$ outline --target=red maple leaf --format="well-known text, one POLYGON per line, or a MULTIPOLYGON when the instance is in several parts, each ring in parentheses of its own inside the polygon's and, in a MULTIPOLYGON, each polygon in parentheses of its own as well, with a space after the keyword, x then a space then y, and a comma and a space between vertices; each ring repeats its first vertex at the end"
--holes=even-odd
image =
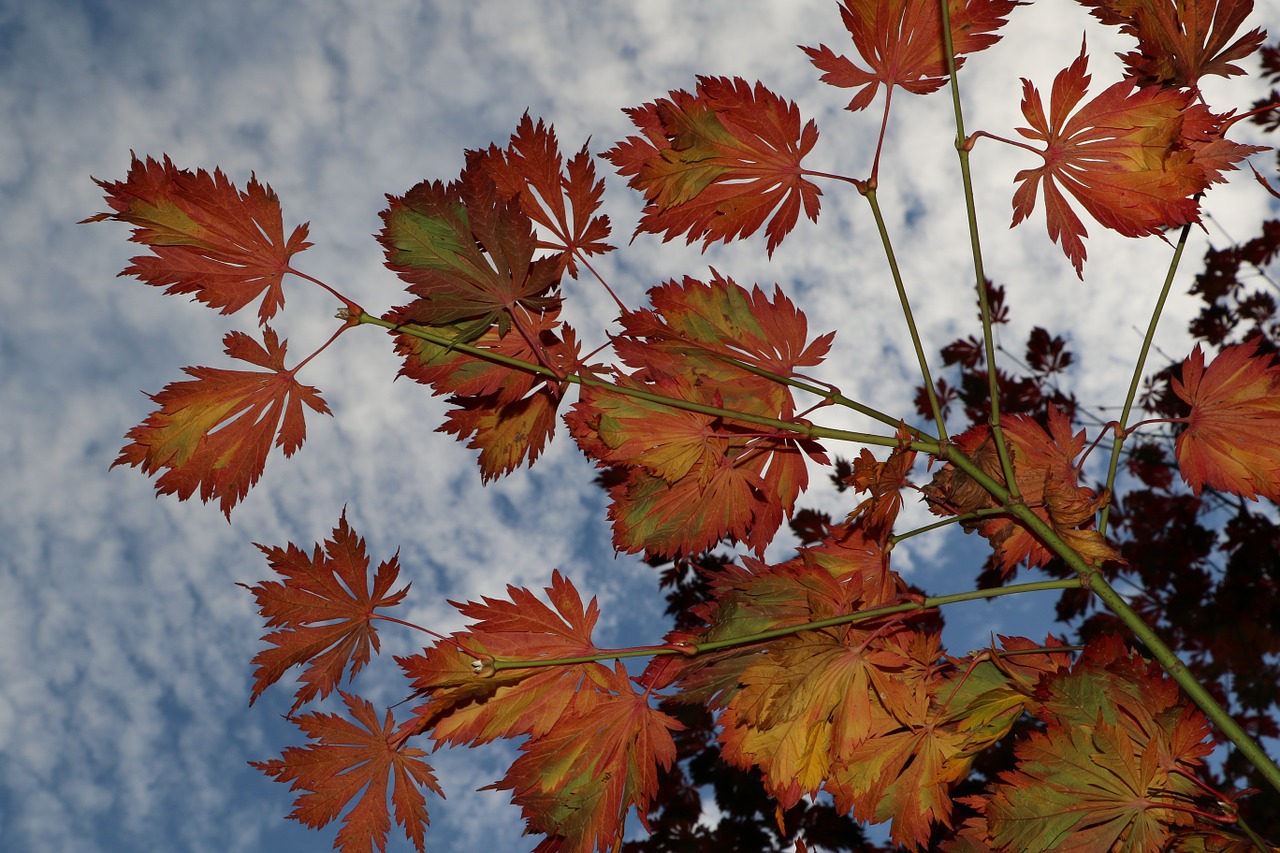
POLYGON ((1227 44, 1254 8, 1251 0, 1080 0, 1102 24, 1116 26, 1139 41, 1137 50, 1119 56, 1125 62, 1127 75, 1135 78, 1139 86, 1159 86, 1197 89, 1200 78, 1210 75, 1227 77, 1245 74, 1245 70, 1231 63, 1250 55, 1260 47, 1266 35, 1265 29, 1257 28, 1227 44))
POLYGON ((217 497, 226 516, 259 479, 273 442, 290 457, 305 440, 304 404, 319 413, 331 413, 316 388, 300 384, 284 364, 286 346, 269 326, 264 329, 265 348, 247 334, 232 331, 223 338, 227 355, 268 369, 262 372, 199 367, 183 368, 194 379, 171 383, 150 398, 161 407, 125 436, 131 440, 112 465, 129 464, 149 475, 165 469, 155 484, 158 494, 176 493, 181 501, 190 497, 198 487, 202 501, 217 497))
POLYGON ((610 234, 609 218, 605 215, 595 215, 601 204, 604 185, 603 179, 597 180, 593 163, 585 145, 569 162, 565 171, 554 130, 539 119, 536 126, 526 112, 505 151, 492 144, 484 153, 484 167, 495 182, 501 195, 508 197, 519 195, 522 211, 534 222, 550 231, 555 240, 538 242, 539 248, 552 248, 560 253, 560 268, 577 278, 577 254, 590 255, 611 251, 613 247, 604 242, 610 234))
POLYGON ((560 296, 555 292, 561 269, 557 258, 533 258, 538 245, 530 218, 523 212, 519 198, 501 193, 490 175, 479 152, 469 152, 467 164, 456 183, 420 182, 401 197, 388 196, 389 207, 381 213, 384 224, 378 238, 386 250, 386 265, 408 283, 407 290, 420 298, 402 311, 402 320, 437 327, 466 321, 464 341, 478 336, 494 323, 505 334, 519 309, 535 316, 560 305, 560 296))
POLYGON ((294 665, 310 664, 303 675, 290 714, 317 695, 325 698, 337 685, 348 662, 352 679, 379 648, 379 639, 373 621, 376 609, 397 606, 407 593, 408 585, 393 593, 388 592, 398 579, 399 565, 396 557, 379 565, 370 587, 368 580, 369 561, 363 540, 350 529, 344 512, 331 540, 315 547, 312 557, 291 543, 286 548, 257 546, 266 555, 269 565, 285 581, 267 581, 251 587, 241 584, 252 592, 268 628, 280 628, 261 638, 275 648, 264 649, 254 656, 255 682, 250 703, 294 665))
POLYGON ((669 769, 677 754, 670 732, 684 728, 681 723, 650 705, 648 695, 635 690, 621 661, 612 670, 601 667, 599 698, 577 712, 562 717, 546 735, 532 738, 521 746, 521 753, 503 779, 491 788, 512 791, 513 802, 521 806, 530 832, 542 832, 548 837, 535 849, 535 853, 588 853, 618 850, 626 814, 632 806, 646 824, 649 805, 658 788, 658 769, 669 769))
MULTIPOLYGON (((401 332, 396 332, 396 351, 405 359, 399 374, 431 387, 434 394, 449 394, 448 403, 453 407, 437 431, 453 434, 481 453, 478 459, 485 482, 509 473, 526 460, 532 465, 555 430, 555 415, 568 383, 481 358, 401 332)), ((562 375, 574 374, 581 368, 580 347, 571 326, 560 324, 558 307, 528 318, 522 333, 511 329, 504 335, 497 325, 492 325, 470 344, 497 355, 532 364, 549 364, 562 375)), ((458 339, 466 338, 467 320, 436 330, 458 339)), ((391 311, 384 317, 400 325, 412 310, 412 306, 391 311)))
POLYGON ((682 90, 671 90, 669 97, 625 111, 644 135, 629 137, 602 155, 629 179, 628 185, 644 194, 646 203, 636 232, 662 233, 664 241, 683 233, 689 243, 702 238, 704 251, 713 241, 751 236, 768 219, 766 248, 770 255, 797 222, 801 207, 810 220, 817 220, 820 189, 804 177, 800 162, 815 144, 819 133, 811 119, 802 129, 797 108, 757 83, 754 88, 743 79, 700 76, 694 95, 682 90))
POLYGON ((1206 486, 1254 499, 1260 494, 1280 503, 1280 366, 1271 354, 1258 354, 1256 339, 1243 344, 1225 347, 1206 369, 1199 344, 1183 363, 1181 378, 1172 380, 1173 391, 1191 407, 1186 429, 1178 436, 1175 447, 1181 475, 1197 495, 1206 486))
MULTIPOLYGON (((1014 415, 1001 422, 1022 501, 1085 559, 1096 565, 1119 556, 1093 527, 1094 516, 1111 497, 1079 485, 1075 461, 1084 447, 1085 432, 1072 433, 1069 419, 1056 407, 1050 409, 1048 433, 1028 416, 1014 415)), ((1006 575, 1022 562, 1033 568, 1045 564, 1053 554, 1035 534, 1012 517, 989 517, 961 522, 967 530, 976 530, 992 544, 996 564, 1006 575)), ((932 510, 940 514, 960 514, 999 506, 987 491, 963 472, 948 463, 922 491, 930 498, 932 510)), ((955 437, 954 444, 992 478, 1003 483, 1004 477, 989 426, 980 424, 955 437)))
MULTIPOLYGON (((859 88, 846 109, 857 111, 869 106, 882 83, 889 87, 899 86, 915 94, 928 94, 940 88, 949 78, 942 34, 942 18, 939 4, 933 0, 841 0, 840 10, 843 23, 851 35, 856 49, 871 70, 864 70, 824 45, 802 48, 816 67, 823 71, 822 81, 839 88, 859 88)), ((950 21, 957 69, 964 64, 964 55, 984 50, 1000 39, 994 32, 1005 24, 1007 15, 1021 3, 1014 0, 949 0, 950 21)))
POLYGON ((1137 86, 1132 78, 1114 84, 1076 110, 1088 88, 1087 57, 1083 44, 1079 58, 1056 76, 1047 117, 1038 90, 1024 77, 1022 111, 1031 127, 1017 129, 1025 138, 1045 142, 1043 167, 1021 170, 1015 177, 1013 226, 1023 221, 1033 211, 1040 186, 1044 187, 1046 222, 1051 239, 1060 244, 1080 277, 1086 254, 1083 241, 1088 232, 1061 192, 1064 187, 1098 223, 1129 238, 1157 234, 1164 228, 1199 221, 1198 195, 1243 158, 1264 148, 1227 142, 1222 135, 1229 123, 1227 117, 1210 113, 1190 91, 1137 86))
POLYGON ((343 818, 343 824, 333 846, 345 853, 370 853, 375 847, 384 852, 391 819, 387 803, 390 773, 390 793, 396 820, 418 851, 425 851, 424 832, 429 820, 421 787, 444 796, 429 765, 421 759, 427 754, 420 749, 403 746, 396 736, 393 715, 389 709, 381 725, 372 704, 357 696, 339 691, 355 723, 336 714, 316 713, 294 717, 294 722, 314 743, 285 749, 280 759, 249 763, 277 781, 291 783, 291 790, 302 790, 289 817, 311 828, 321 828, 336 818, 352 799, 360 797, 343 818))
POLYGON ((594 655, 600 651, 590 637, 600 612, 594 599, 586 607, 573 584, 557 570, 546 592, 552 606, 546 605, 530 590, 508 586, 509 600, 491 599, 454 605, 474 623, 420 654, 397 659, 417 692, 429 701, 415 711, 423 728, 435 724, 432 737, 440 742, 478 744, 498 738, 545 735, 574 701, 577 694, 594 692, 607 668, 595 662, 569 666, 490 669, 495 661, 554 659, 594 655))
POLYGON ((155 254, 134 257, 121 275, 133 275, 149 285, 167 286, 167 294, 186 294, 229 315, 265 293, 259 312, 260 323, 269 320, 284 303, 281 282, 292 255, 306 248, 307 224, 299 225, 285 241, 280 203, 272 190, 252 177, 242 193, 217 168, 212 175, 202 169, 195 173, 176 168, 166 155, 162 164, 150 157, 141 162, 134 155, 126 182, 94 181, 107 192, 105 198, 114 212, 96 214, 83 222, 114 220, 136 225, 130 240, 148 245, 155 254))
POLYGON ((650 290, 654 309, 625 313, 622 333, 613 340, 616 353, 636 372, 615 377, 616 384, 639 392, 633 396, 597 386, 586 386, 565 419, 580 447, 602 467, 626 468, 625 477, 611 489, 615 545, 622 551, 672 555, 696 553, 728 537, 762 552, 808 482, 805 454, 824 464, 828 461, 817 442, 792 438, 788 432, 722 416, 672 407, 650 396, 655 395, 777 420, 792 420, 795 408, 787 385, 748 369, 753 367, 790 377, 797 366, 818 364, 830 345, 831 334, 808 342, 805 316, 777 290, 771 301, 758 287, 750 292, 716 273, 709 284, 686 278, 650 290))

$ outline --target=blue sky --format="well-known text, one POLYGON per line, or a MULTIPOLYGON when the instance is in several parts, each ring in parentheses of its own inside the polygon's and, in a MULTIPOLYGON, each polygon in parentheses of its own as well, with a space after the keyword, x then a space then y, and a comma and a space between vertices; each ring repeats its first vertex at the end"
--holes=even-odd
MULTIPOLYGON (((525 110, 554 124, 564 150, 602 152, 630 131, 622 109, 692 85, 697 72, 759 79, 817 120, 822 136, 807 166, 861 177, 868 171, 878 115, 842 113, 849 95, 823 86, 795 44, 850 49, 833 0, 475 0, 471 2, 31 2, 0 1, 0 466, 0 849, 18 851, 282 851, 327 849, 333 837, 284 821, 292 796, 246 765, 298 740, 280 717, 290 704, 287 687, 248 707, 250 664, 262 630, 243 584, 265 579, 268 566, 252 543, 309 545, 328 536, 343 509, 377 561, 397 552, 413 587, 404 616, 443 632, 462 625, 445 600, 501 594, 507 583, 541 588, 557 567, 602 603, 601 645, 656 641, 665 629, 653 571, 614 554, 592 466, 562 434, 535 467, 483 488, 470 451, 434 430, 445 409, 421 387, 392 380, 398 365, 386 338, 371 329, 352 331, 300 376, 321 389, 337 417, 310 420, 308 443, 292 461, 273 456, 261 483, 227 523, 215 506, 155 499, 150 482, 131 469, 108 470, 128 430, 152 409, 146 400, 191 364, 225 365, 219 341, 227 328, 251 329, 253 316, 226 318, 115 275, 139 249, 121 225, 76 225, 105 206, 91 178, 123 180, 132 150, 191 168, 220 166, 241 187, 252 172, 280 194, 287 228, 309 219, 314 245, 296 263, 378 313, 405 298, 373 238, 385 200, 423 179, 456 177, 464 149, 504 143, 525 110)), ((900 316, 866 206, 853 191, 827 186, 818 224, 803 222, 767 263, 762 236, 705 253, 644 235, 627 245, 640 203, 599 161, 618 247, 599 267, 625 301, 638 305, 647 287, 713 266, 742 283, 781 284, 819 332, 840 329, 822 377, 883 410, 909 414, 912 383, 900 316)), ((1127 241, 1092 227, 1085 284, 1045 236, 1042 216, 1009 231, 1012 173, 1035 163, 1019 152, 984 143, 973 154, 990 276, 1008 286, 1015 323, 1002 334, 1016 350, 1033 324, 1068 333, 1079 359, 1075 391, 1091 405, 1118 406, 1169 251, 1159 240, 1127 241)), ((880 186, 929 353, 971 327, 971 276, 946 95, 897 103, 880 186)), ((1123 40, 1097 30, 1078 4, 1045 1, 1016 12, 1001 45, 972 59, 965 79, 968 129, 1012 135, 1023 74, 1046 90, 1088 29, 1096 90, 1116 76, 1123 40)), ((436 755, 448 801, 433 800, 429 849, 529 850, 516 810, 502 793, 474 791, 500 777, 510 754, 494 748, 436 755)), ((940 535, 895 551, 897 569, 940 594, 970 586, 977 552, 970 539, 940 535)), ((968 650, 997 630, 1043 634, 1051 601, 1006 600, 952 610, 948 638, 968 650)), ((1207 200, 1216 224, 1193 240, 1180 295, 1208 241, 1250 235, 1269 199, 1239 175, 1207 200)), ((332 299, 293 280, 279 327, 297 358, 333 332, 332 299)), ((587 283, 567 285, 567 317, 590 343, 599 343, 614 313, 605 293, 587 283)), ((388 657, 356 683, 375 703, 396 703, 404 690, 388 657)), ((1157 342, 1167 353, 1184 353, 1189 300, 1175 299, 1157 342)), ((1214 106, 1247 105, 1262 89, 1256 81, 1213 82, 1214 106)), ((818 471, 804 505, 847 512, 818 471)), ((384 651, 410 653, 414 638, 387 631, 384 651)), ((1253 23, 1280 22, 1280 2, 1267 0, 1253 23)), ((786 558, 785 537, 769 556, 786 558)))

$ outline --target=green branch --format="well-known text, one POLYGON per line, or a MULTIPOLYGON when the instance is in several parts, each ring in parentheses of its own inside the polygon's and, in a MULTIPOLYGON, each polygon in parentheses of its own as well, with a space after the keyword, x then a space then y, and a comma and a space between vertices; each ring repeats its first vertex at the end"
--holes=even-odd
POLYGON ((927 610, 960 602, 1041 591, 1076 588, 1080 585, 1077 579, 1043 581, 990 589, 974 590, 884 606, 828 618, 715 641, 677 646, 669 644, 613 650, 603 650, 591 655, 551 659, 517 660, 495 660, 485 668, 494 671, 559 666, 625 658, 668 655, 694 656, 720 650, 747 646, 808 631, 861 622, 895 614, 927 610))
MULTIPOLYGON (((901 443, 897 437, 857 432, 751 414, 668 396, 645 389, 622 386, 589 373, 562 374, 544 365, 526 361, 460 342, 431 328, 412 324, 397 324, 363 312, 355 321, 361 324, 377 326, 424 340, 466 355, 544 377, 549 380, 603 389, 610 392, 678 409, 793 433, 808 438, 825 438, 875 446, 898 447, 901 443)), ((910 442, 911 448, 928 453, 937 453, 938 443, 925 439, 910 442)))

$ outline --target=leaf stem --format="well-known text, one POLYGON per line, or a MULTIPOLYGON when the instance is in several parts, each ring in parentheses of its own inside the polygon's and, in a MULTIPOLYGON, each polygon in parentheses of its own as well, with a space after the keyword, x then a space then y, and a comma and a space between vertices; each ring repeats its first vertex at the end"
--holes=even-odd
POLYGON ((943 36, 950 80, 954 115, 957 132, 955 144, 960 166, 980 313, 987 370, 991 430, 1003 474, 1013 500, 1020 500, 1020 492, 1012 467, 1000 420, 1000 399, 996 355, 989 302, 987 296, 986 277, 980 239, 964 124, 952 35, 948 0, 940 0, 943 36))
POLYGON ((945 424, 925 353, 918 332, 910 304, 882 214, 875 189, 869 185, 863 194, 870 205, 880 236, 906 322, 934 419, 940 441, 945 441, 947 437, 945 424))
MULTIPOLYGON (((1129 388, 1115 432, 1117 438, 1113 444, 1106 480, 1106 488, 1110 490, 1114 488, 1123 443, 1129 433, 1127 423, 1144 373, 1146 361, 1151 348, 1155 333, 1187 242, 1191 226, 1189 222, 1182 227, 1163 285, 1155 304, 1135 365, 1129 388)), ((1098 527, 1100 534, 1105 535, 1107 527, 1110 503, 1100 513, 1098 527)))
MULTIPOLYGON (((876 446, 897 447, 902 444, 898 437, 856 432, 812 424, 761 416, 703 404, 668 396, 644 389, 621 386, 588 372, 560 375, 551 368, 455 341, 449 336, 415 324, 397 324, 363 312, 355 321, 361 324, 379 326, 387 330, 412 336, 474 357, 559 381, 607 390, 612 393, 644 400, 673 408, 794 433, 807 438, 826 438, 876 446)), ((935 454, 939 451, 939 444, 926 438, 909 443, 914 450, 935 454)))

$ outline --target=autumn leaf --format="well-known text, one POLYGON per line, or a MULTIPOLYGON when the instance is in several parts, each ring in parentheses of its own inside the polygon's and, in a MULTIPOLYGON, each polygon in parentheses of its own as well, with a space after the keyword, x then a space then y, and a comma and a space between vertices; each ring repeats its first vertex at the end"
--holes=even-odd
POLYGON ((493 661, 529 661, 589 656, 600 652, 590 637, 600 613, 595 600, 585 605, 573 584, 557 570, 546 592, 550 607, 529 590, 508 586, 508 600, 485 597, 481 601, 454 605, 473 623, 418 655, 396 658, 418 694, 427 697, 427 704, 415 710, 424 725, 434 725, 432 737, 441 742, 477 745, 498 738, 546 735, 580 694, 593 692, 607 675, 607 668, 597 663, 549 667, 517 667, 491 671, 493 661))
POLYGON ((391 821, 387 800, 390 774, 390 793, 396 820, 418 851, 425 851, 424 830, 429 822, 421 787, 444 796, 429 765, 423 759, 425 751, 396 743, 394 720, 390 710, 381 725, 372 704, 357 696, 339 691, 354 721, 330 713, 303 714, 292 721, 315 743, 285 749, 280 759, 249 763, 277 781, 291 784, 291 790, 305 792, 298 796, 289 817, 317 829, 336 819, 353 799, 360 797, 346 813, 333 847, 347 853, 370 853, 375 849, 384 852, 391 821))
POLYGON ((637 393, 630 394, 594 385, 584 388, 565 420, 580 447, 602 467, 622 468, 626 474, 611 489, 615 546, 624 551, 671 555, 696 553, 728 537, 762 551, 808 482, 805 454, 824 464, 827 460, 817 442, 792 438, 789 432, 712 414, 675 408, 660 401, 665 397, 775 420, 794 419, 794 404, 788 387, 749 368, 756 367, 781 376, 793 375, 797 367, 818 364, 830 346, 830 334, 808 342, 806 318, 777 289, 770 300, 759 288, 749 291, 715 273, 708 284, 689 278, 651 289, 653 309, 625 313, 613 348, 634 373, 614 375, 614 384, 637 393))
POLYGON ((1090 81, 1084 45, 1078 58, 1055 78, 1047 117, 1038 90, 1024 77, 1022 111, 1031 126, 1017 129, 1024 137, 1044 143, 1044 166, 1019 171, 1013 201, 1015 227, 1032 213, 1041 185, 1044 190, 1047 229, 1052 240, 1059 243, 1080 277, 1086 254, 1083 242, 1087 230, 1061 191, 1065 188, 1098 223, 1129 238, 1157 234, 1163 229, 1199 221, 1199 204, 1196 197, 1243 158, 1264 148, 1228 142, 1223 137, 1228 118, 1211 113, 1190 91, 1137 86, 1132 78, 1114 84, 1078 109, 1090 81))
POLYGON ((1193 708, 1159 666, 1127 650, 1118 638, 1111 636, 1091 644, 1071 670, 1044 681, 1036 695, 1043 701, 1036 713, 1048 726, 1017 746, 1018 768, 1004 773, 983 807, 994 849, 1023 851, 1120 849, 1136 851, 1165 850, 1172 833, 1195 823, 1196 802, 1203 792, 1191 779, 1203 756, 1212 751, 1207 720, 1193 708))
POLYGON ((369 562, 364 541, 349 528, 344 512, 331 540, 316 546, 311 557, 291 542, 286 548, 257 546, 266 555, 269 565, 284 581, 265 581, 249 588, 268 628, 279 628, 261 639, 275 647, 262 650, 254 657, 255 683, 249 704, 293 666, 308 664, 289 714, 317 696, 326 697, 337 686, 348 663, 352 679, 379 649, 379 638, 373 622, 376 610, 398 605, 407 593, 408 584, 395 592, 388 592, 398 579, 399 565, 396 557, 379 565, 370 587, 368 576, 369 562))
POLYGON ((849 513, 849 522, 860 518, 864 531, 884 545, 892 534, 894 524, 903 504, 902 489, 915 487, 908 479, 917 453, 907 447, 911 438, 904 424, 899 426, 898 437, 901 444, 892 450, 885 461, 877 461, 868 449, 863 448, 853 463, 852 471, 846 482, 858 492, 870 495, 849 513))
POLYGON ((149 157, 143 162, 134 155, 126 182, 94 181, 106 191, 106 201, 114 212, 96 214, 82 222, 116 220, 136 226, 130 240, 148 245, 154 254, 134 257, 121 275, 133 275, 149 285, 166 287, 166 294, 193 294, 194 298, 226 314, 234 313, 262 295, 258 319, 264 324, 285 304, 281 284, 291 256, 309 247, 306 224, 300 225, 285 240, 280 203, 271 188, 251 178, 244 191, 238 190, 221 170, 192 172, 178 169, 166 155, 162 164, 149 157))
POLYGON ((183 369, 194 379, 171 383, 151 399, 161 407, 125 436, 131 440, 112 465, 131 464, 149 475, 165 470, 155 483, 157 494, 176 494, 183 501, 199 490, 203 502, 217 497, 226 517, 260 477, 273 442, 290 457, 305 441, 304 404, 318 413, 331 413, 316 388, 298 383, 292 370, 284 368, 286 346, 269 327, 264 329, 264 346, 243 332, 230 332, 223 338, 226 355, 263 367, 267 371, 248 371, 201 367, 183 369))
MULTIPOLYGON (((943 41, 941 9, 935 0, 841 0, 840 9, 843 22, 852 37, 855 48, 870 70, 864 70, 826 46, 801 48, 819 70, 823 71, 822 81, 837 87, 858 89, 846 109, 858 111, 870 106, 882 83, 890 88, 899 86, 915 94, 928 94, 940 88, 950 78, 943 41)), ((1000 39, 993 33, 1005 24, 1007 15, 1020 3, 1013 0, 949 0, 949 14, 957 69, 963 65, 966 55, 983 50, 1000 39)))
POLYGON ((479 336, 493 323, 505 334, 518 310, 536 315, 558 306, 559 260, 534 257, 537 246, 531 219, 523 212, 519 198, 503 195, 486 169, 481 154, 472 152, 457 182, 420 182, 401 197, 388 196, 389 207, 381 213, 384 225, 378 237, 386 252, 386 265, 408 283, 408 291, 420 298, 402 311, 402 320, 430 326, 444 326, 466 321, 463 342, 479 336))
MULTIPOLYGON (((1094 566, 1120 557, 1093 527, 1094 516, 1111 498, 1079 484, 1075 461, 1084 447, 1085 431, 1073 434, 1067 416, 1055 407, 1050 409, 1048 433, 1028 416, 1016 415, 1001 420, 1009 447, 1014 473, 1024 503, 1051 526, 1056 534, 1094 566)), ((995 563, 1005 575, 1022 563, 1034 568, 1048 562, 1053 552, 1030 530, 1012 517, 990 516, 962 521, 965 530, 975 530, 992 543, 995 563)), ((923 490, 936 514, 956 514, 993 509, 999 506, 984 488, 962 471, 948 463, 923 490)), ((985 473, 1003 484, 1004 477, 990 428, 981 424, 953 438, 954 445, 972 459, 985 473)))
POLYGON ((636 691, 620 661, 612 670, 604 668, 599 698, 584 709, 560 719, 549 733, 527 740, 505 778, 491 787, 512 792, 513 801, 522 808, 530 832, 541 832, 548 837, 535 849, 540 853, 587 853, 617 850, 627 813, 633 806, 643 822, 647 820, 649 805, 658 785, 657 770, 669 768, 677 755, 670 732, 684 727, 673 718, 649 705, 648 695, 636 691))
POLYGON ((555 240, 538 242, 538 247, 553 249, 560 253, 559 266, 577 278, 577 257, 603 253, 614 249, 605 242, 611 231, 608 215, 596 215, 601 205, 604 181, 596 178, 594 165, 585 145, 564 167, 555 132, 540 119, 535 125, 526 112, 505 151, 493 145, 482 153, 484 168, 497 186, 500 195, 507 197, 519 196, 521 209, 534 223, 549 230, 555 240))
POLYGON ((689 243, 702 238, 704 251, 712 242, 750 236, 768 220, 766 249, 770 255, 797 222, 801 208, 810 220, 817 220, 821 191, 804 177, 800 162, 815 145, 819 133, 811 120, 801 129, 798 109, 758 83, 753 87, 743 79, 700 76, 694 95, 682 90, 671 90, 669 97, 625 111, 643 135, 629 137, 603 154, 647 201, 636 231, 663 234, 664 241, 683 233, 689 243))
POLYGON ((1175 447, 1181 475, 1197 495, 1206 486, 1254 499, 1260 494, 1280 503, 1280 368, 1271 354, 1258 354, 1257 339, 1224 348, 1206 369, 1199 344, 1183 363, 1181 378, 1172 379, 1172 391, 1191 407, 1186 429, 1178 435, 1175 447))
POLYGON ((1120 31, 1139 40, 1137 50, 1119 55, 1125 63, 1127 75, 1134 78, 1139 86, 1157 86, 1198 89, 1200 78, 1211 75, 1227 77, 1245 74, 1245 70, 1232 63, 1250 55, 1260 47, 1266 35, 1265 29, 1257 28, 1227 44, 1253 10, 1253 0, 1101 0, 1079 0, 1103 24, 1119 27, 1120 31))

